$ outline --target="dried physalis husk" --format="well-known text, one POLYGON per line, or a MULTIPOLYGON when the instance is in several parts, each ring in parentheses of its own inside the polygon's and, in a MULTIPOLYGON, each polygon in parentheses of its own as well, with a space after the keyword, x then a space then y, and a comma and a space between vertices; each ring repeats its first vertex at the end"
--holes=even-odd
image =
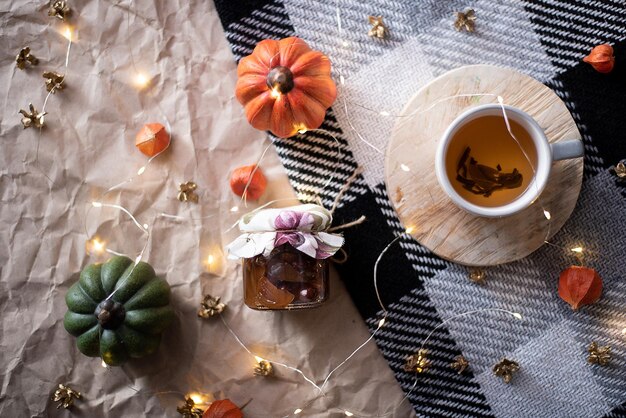
POLYGON ((610 171, 618 177, 618 179, 622 180, 626 179, 626 164, 624 160, 619 162, 614 166, 610 167, 610 171))
POLYGON ((367 34, 371 37, 375 37, 380 39, 384 39, 388 37, 389 32, 386 26, 383 21, 383 16, 368 16, 368 20, 372 27, 367 34))
POLYGON ((615 60, 613 53, 613 49, 610 45, 606 44, 602 44, 597 46, 593 48, 589 55, 583 58, 583 61, 590 64, 597 72, 604 73, 608 73, 612 71, 614 66, 615 60))
POLYGON ((602 291, 602 280, 598 273, 593 269, 585 267, 573 266, 562 272, 559 279, 558 292, 559 296, 571 306, 575 310, 582 306, 595 303, 600 298, 602 291))
POLYGON ((468 32, 474 32, 475 28, 476 13, 473 9, 469 9, 464 12, 456 12, 456 19, 454 23, 454 26, 457 31, 465 30, 468 32))
POLYGON ((494 375, 498 377, 502 378, 505 383, 510 383, 513 377, 514 373, 520 370, 520 366, 518 362, 504 358, 494 366, 493 371, 494 375))
POLYGON ((605 366, 608 365, 611 359, 611 346, 599 346, 594 340, 589 346, 587 350, 589 354, 587 359, 589 364, 597 364, 601 366, 605 366))

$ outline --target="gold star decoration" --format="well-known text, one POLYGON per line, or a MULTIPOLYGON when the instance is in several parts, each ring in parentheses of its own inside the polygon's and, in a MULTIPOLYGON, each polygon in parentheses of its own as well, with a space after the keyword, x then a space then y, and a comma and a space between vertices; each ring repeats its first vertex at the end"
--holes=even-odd
POLYGON ((226 305, 220 302, 220 297, 214 297, 209 294, 204 296, 203 300, 201 303, 201 307, 198 311, 198 316, 206 319, 222 313, 226 307, 226 305))
POLYGON ((464 373, 467 368, 469 367, 469 363, 465 357, 461 355, 455 357, 454 361, 450 364, 450 367, 457 371, 459 375, 464 373))
POLYGON ((48 16, 55 17, 63 21, 64 21, 71 16, 71 10, 67 4, 66 0, 51 0, 48 12, 48 16))
POLYGON ((177 407, 177 412, 182 415, 182 418, 202 418, 203 412, 205 412, 201 409, 196 407, 194 401, 190 397, 186 397, 184 404, 177 407))
POLYGON ((417 353, 410 356, 406 361, 403 369, 407 372, 411 372, 420 374, 424 372, 431 366, 431 362, 427 358, 427 350, 421 348, 417 353))
POLYGON ((520 367, 518 363, 509 359, 503 358, 500 362, 493 366, 493 370, 494 374, 498 377, 502 377, 505 383, 510 383, 515 372, 519 371, 520 367))
POLYGON ((611 346, 599 346, 594 340, 589 346, 587 350, 589 354, 587 359, 589 364, 597 364, 601 366, 607 366, 611 359, 611 346))
POLYGON ((620 180, 626 180, 626 165, 624 161, 620 161, 614 166, 610 167, 610 171, 616 175, 620 180))
POLYGON ((42 74, 45 79, 46 90, 54 94, 57 90, 61 90, 65 88, 64 79, 65 75, 60 74, 52 71, 47 71, 42 74))
POLYGON ((481 285, 485 283, 486 274, 485 270, 478 268, 471 268, 469 272, 469 278, 472 282, 477 284, 481 284, 481 285))
POLYGON ((23 115, 21 122, 23 125, 24 129, 28 128, 32 126, 38 128, 42 128, 44 125, 44 117, 48 112, 39 113, 34 107, 32 103, 29 103, 29 111, 21 109, 18 113, 23 115))
POLYGON ((15 59, 17 67, 22 70, 25 69, 27 62, 34 66, 39 64, 39 60, 35 56, 31 54, 30 46, 26 46, 20 50, 15 59))
POLYGON ((474 9, 469 9, 464 12, 456 12, 456 19, 454 23, 454 26, 457 31, 465 30, 468 32, 474 32, 475 28, 475 24, 476 16, 474 9))
POLYGON ((75 399, 81 399, 81 393, 75 391, 66 384, 59 384, 52 398, 53 402, 59 402, 57 409, 62 408, 67 409, 71 407, 74 403, 75 399))
POLYGON ((273 367, 273 365, 268 361, 257 357, 258 361, 253 370, 254 375, 257 376, 267 377, 272 376, 274 372, 273 367))
POLYGON ((369 22, 372 26, 367 34, 371 37, 375 37, 380 39, 384 39, 388 37, 389 32, 386 26, 383 22, 383 16, 369 16, 368 19, 369 22))
POLYGON ((191 181, 187 181, 189 182, 179 184, 179 192, 177 197, 179 201, 184 202, 191 202, 198 203, 199 197, 195 191, 197 188, 197 184, 191 181))

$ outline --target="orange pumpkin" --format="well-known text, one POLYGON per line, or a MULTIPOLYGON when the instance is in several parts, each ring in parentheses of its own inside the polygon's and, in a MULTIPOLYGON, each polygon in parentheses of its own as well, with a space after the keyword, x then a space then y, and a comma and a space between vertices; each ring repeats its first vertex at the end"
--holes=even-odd
POLYGON ((244 107, 248 121, 254 127, 261 130, 269 130, 278 137, 290 137, 300 130, 318 128, 323 122, 326 111, 336 99, 336 87, 330 76, 331 62, 322 52, 312 50, 304 41, 296 37, 290 37, 280 40, 264 40, 258 43, 252 54, 241 59, 238 66, 238 80, 236 86, 236 97, 244 107))

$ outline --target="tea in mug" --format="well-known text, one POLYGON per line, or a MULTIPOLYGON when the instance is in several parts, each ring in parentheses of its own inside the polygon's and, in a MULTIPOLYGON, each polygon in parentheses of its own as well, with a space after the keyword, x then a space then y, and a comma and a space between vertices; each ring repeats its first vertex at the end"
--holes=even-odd
POLYGON ((477 117, 460 127, 451 139, 445 157, 446 173, 455 191, 464 199, 479 206, 492 207, 502 206, 511 203, 525 192, 532 180, 537 166, 537 151, 530 133, 518 123, 509 119, 511 129, 517 140, 512 137, 507 128, 504 117, 499 115, 477 117))

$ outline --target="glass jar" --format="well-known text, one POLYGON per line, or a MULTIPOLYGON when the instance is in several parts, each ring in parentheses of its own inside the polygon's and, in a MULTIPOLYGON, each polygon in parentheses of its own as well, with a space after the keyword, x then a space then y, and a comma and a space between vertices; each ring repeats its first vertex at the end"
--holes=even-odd
POLYGON ((316 259, 296 249, 289 244, 283 244, 276 247, 266 256, 260 254, 250 258, 243 258, 244 300, 247 306, 256 310, 286 310, 317 307, 327 300, 329 293, 329 267, 327 259, 316 259))

